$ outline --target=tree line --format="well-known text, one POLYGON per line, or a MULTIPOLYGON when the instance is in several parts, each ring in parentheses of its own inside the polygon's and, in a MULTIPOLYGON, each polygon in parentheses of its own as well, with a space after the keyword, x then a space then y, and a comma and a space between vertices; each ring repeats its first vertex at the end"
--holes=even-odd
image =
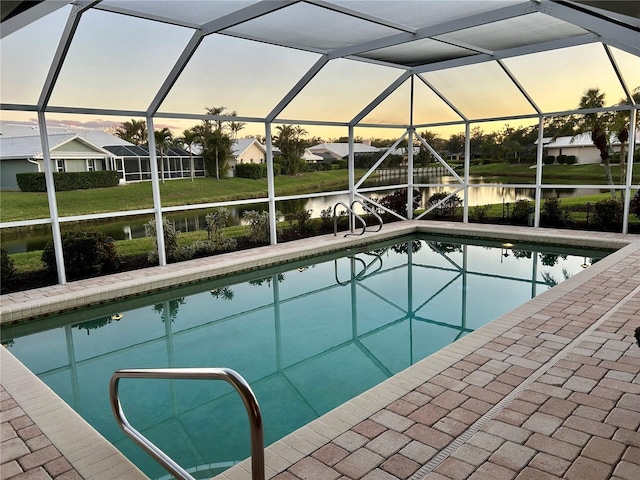
MULTIPOLYGON (((208 176, 218 179, 225 177, 233 154, 233 145, 239 133, 247 124, 233 120, 237 115, 235 111, 230 112, 224 107, 206 107, 207 114, 228 119, 203 120, 192 128, 183 131, 182 136, 175 136, 167 127, 154 132, 156 146, 162 158, 172 144, 189 150, 193 180, 193 152, 198 151, 203 156, 208 176)), ((620 143, 620 179, 623 184, 626 173, 625 150, 631 129, 629 111, 596 112, 545 118, 544 137, 576 136, 587 133, 599 151, 609 186, 614 186, 610 163, 612 141, 620 143)), ((506 123, 502 129, 485 133, 479 125, 472 128, 470 133, 470 157, 509 162, 533 163, 536 157, 538 130, 538 125, 513 127, 506 123)), ((309 132, 300 126, 282 125, 277 127, 272 143, 278 150, 273 162, 280 165, 280 173, 292 175, 305 170, 306 164, 302 159, 305 149, 326 141, 319 137, 308 137, 309 132)), ((463 158, 465 149, 465 133, 461 132, 442 139, 436 131, 427 130, 417 133, 443 158, 463 158)), ((133 119, 116 127, 114 134, 137 145, 147 145, 146 122, 133 119)), ((582 93, 577 109, 599 109, 605 107, 605 94, 597 88, 591 88, 582 93)), ((413 145, 418 148, 414 161, 416 165, 425 165, 436 160, 432 152, 416 139, 413 145)), ((396 139, 372 138, 367 141, 377 148, 390 147, 396 139)), ((370 167, 381 155, 363 155, 356 166, 364 168, 370 167)), ((640 86, 633 91, 631 99, 621 99, 617 105, 628 105, 632 102, 640 104, 640 86)), ((384 166, 397 166, 403 163, 406 155, 390 155, 384 166)), ((328 141, 342 143, 349 142, 347 137, 339 137, 328 141)), ((406 137, 398 146, 406 150, 408 146, 406 137)), ((636 115, 636 128, 640 128, 640 115, 636 115)), ((364 142, 364 138, 356 137, 355 142, 364 142)), ((257 138, 264 144, 265 138, 257 138)), ((612 187, 612 197, 616 193, 612 187)))

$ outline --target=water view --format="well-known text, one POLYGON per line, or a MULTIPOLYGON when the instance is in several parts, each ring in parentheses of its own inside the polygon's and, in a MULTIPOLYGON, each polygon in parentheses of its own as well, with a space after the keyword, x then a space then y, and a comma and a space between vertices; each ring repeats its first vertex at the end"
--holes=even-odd
MULTIPOLYGON (((519 188, 495 186, 469 187, 469 207, 503 203, 512 203, 522 199, 533 201, 535 194, 535 188, 519 188)), ((115 240, 123 240, 145 237, 144 224, 150 220, 153 216, 139 216, 121 219, 92 222, 90 227, 101 231, 115 240)), ((321 211, 334 205, 339 202, 350 203, 347 194, 312 197, 308 199, 289 200, 277 202, 276 208, 283 214, 306 210, 312 210, 312 217, 320 217, 321 211)), ((8 234, 3 235, 2 245, 10 254, 40 250, 51 240, 51 234, 46 230, 23 231, 15 238, 8 234)), ((205 215, 210 212, 206 210, 189 210, 165 215, 175 224, 176 229, 182 232, 204 230, 206 226, 205 215)), ((236 205, 228 207, 230 214, 229 226, 241 224, 243 212, 249 210, 267 210, 267 202, 257 204, 236 205)), ((543 189, 543 198, 556 197, 565 198, 593 194, 593 189, 568 188, 570 189, 543 189)), ((367 180, 366 187, 383 186, 406 182, 406 175, 396 172, 367 180)), ((446 175, 435 177, 426 174, 414 178, 414 183, 434 183, 456 185, 457 181, 452 176, 446 175)), ((446 189, 440 187, 418 188, 422 196, 420 208, 425 208, 430 196, 446 189)), ((392 190, 363 194, 369 198, 375 199, 394 192, 392 190)), ((482 183, 488 181, 480 177, 470 179, 470 183, 482 183)), ((464 192, 458 192, 459 197, 464 197, 464 192)))

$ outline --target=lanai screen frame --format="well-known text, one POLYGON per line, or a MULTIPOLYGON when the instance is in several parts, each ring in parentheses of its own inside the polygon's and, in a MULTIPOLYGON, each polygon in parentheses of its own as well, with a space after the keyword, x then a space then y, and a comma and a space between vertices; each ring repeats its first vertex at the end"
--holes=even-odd
MULTIPOLYGON (((362 198, 361 192, 373 189, 360 188, 363 181, 355 182, 354 163, 354 128, 401 128, 405 131, 396 144, 405 136, 410 146, 416 138, 446 167, 450 168, 417 133, 417 129, 456 125, 465 126, 464 172, 461 177, 451 170, 459 181, 459 187, 451 195, 463 190, 463 224, 469 221, 469 189, 486 187, 492 184, 469 184, 471 124, 518 119, 538 119, 537 166, 535 184, 500 184, 507 187, 535 188, 534 228, 540 228, 541 193, 544 188, 576 188, 602 189, 604 185, 546 185, 542 183, 544 120, 549 117, 610 111, 629 111, 630 125, 635 125, 640 105, 634 104, 631 92, 611 53, 610 45, 640 58, 640 28, 582 8, 574 2, 558 0, 530 0, 448 22, 444 25, 414 28, 350 9, 346 6, 320 0, 281 0, 259 1, 202 25, 182 25, 193 29, 194 33, 146 110, 99 109, 49 106, 50 99, 82 15, 93 8, 174 24, 179 22, 157 17, 146 17, 138 12, 102 5, 100 1, 65 0, 58 2, 43 2, 20 17, 4 21, 1 36, 5 37, 28 23, 65 5, 73 3, 70 13, 37 103, 33 105, 0 103, 0 110, 36 112, 43 152, 50 218, 2 223, 0 229, 21 226, 51 224, 59 284, 67 283, 62 251, 60 224, 67 222, 151 214, 156 219, 159 266, 167 265, 161 217, 167 212, 243 204, 268 203, 271 245, 277 244, 276 227, 276 201, 348 193, 350 202, 362 198), (222 116, 158 112, 162 103, 202 41, 207 36, 299 3, 308 4, 396 30, 396 35, 324 52, 318 49, 319 58, 282 99, 265 117, 222 116), (122 117, 144 118, 147 124, 152 180, 153 208, 60 217, 57 208, 48 141, 46 117, 47 113, 66 114, 95 114, 122 117), (263 124, 265 133, 268 193, 267 198, 182 206, 162 207, 154 135, 154 120, 166 118, 190 120, 221 120, 263 124), (539 52, 593 43, 601 43, 630 104, 599 109, 544 112, 504 64, 503 59, 539 52), (369 51, 427 38, 441 32, 452 32, 474 25, 483 25, 532 12, 541 12, 585 29, 589 33, 556 40, 526 45, 495 52, 473 47, 476 54, 423 65, 405 66, 358 56, 369 51), (273 123, 347 127, 349 143, 348 169, 349 181, 348 191, 279 197, 275 196, 272 142, 273 123), (333 59, 346 58, 399 68, 405 71, 363 109, 349 121, 342 122, 279 118, 280 114, 316 75, 333 59), (496 61, 536 113, 524 115, 470 119, 423 77, 426 72, 496 61), (413 87, 417 81, 426 85, 460 117, 460 121, 413 124, 413 87), (411 83, 409 123, 405 125, 363 124, 364 118, 408 79, 411 83)), ((633 158, 636 142, 636 130, 631 128, 628 143, 627 174, 624 185, 615 185, 613 189, 626 191, 622 232, 627 233, 630 208, 630 191, 640 187, 632 184, 633 158)), ((445 187, 438 184, 416 184, 413 179, 413 149, 408 148, 407 183, 386 186, 381 189, 407 189, 407 205, 411 205, 413 188, 418 187, 445 187)), ((278 45, 314 52, 314 48, 282 43, 278 45)), ((410 208, 402 220, 412 219, 413 213, 410 208)), ((365 178, 379 166, 379 162, 365 174, 365 178)))

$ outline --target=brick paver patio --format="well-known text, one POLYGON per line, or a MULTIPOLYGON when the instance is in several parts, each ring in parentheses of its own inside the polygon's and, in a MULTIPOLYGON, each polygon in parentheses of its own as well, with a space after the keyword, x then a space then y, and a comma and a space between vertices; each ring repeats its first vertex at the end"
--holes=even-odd
MULTIPOLYGON (((634 329, 640 325, 640 241, 635 237, 610 236, 630 245, 502 317, 363 394, 267 448, 267 477, 279 480, 381 480, 404 479, 451 480, 554 479, 583 480, 614 479, 637 480, 640 475, 640 349, 633 338, 634 329)), ((84 463, 75 459, 73 450, 51 430, 52 447, 44 434, 25 437, 16 422, 14 399, 2 389, 2 478, 97 478, 84 463), (38 461, 27 462, 29 441, 41 456, 38 461), (50 458, 57 446, 63 455, 50 458)), ((248 460, 219 476, 220 480, 250 479, 248 460)), ((450 229, 489 235, 487 227, 452 225, 450 229)), ((114 466, 112 477, 103 469, 99 478, 133 478, 114 466)), ((573 232, 544 231, 549 234, 571 241, 573 232)), ((510 229, 509 233, 532 235, 533 229, 510 229)), ((3 386, 5 382, 5 364, 3 355, 3 386)), ((599 234, 587 234, 596 241, 599 234)))

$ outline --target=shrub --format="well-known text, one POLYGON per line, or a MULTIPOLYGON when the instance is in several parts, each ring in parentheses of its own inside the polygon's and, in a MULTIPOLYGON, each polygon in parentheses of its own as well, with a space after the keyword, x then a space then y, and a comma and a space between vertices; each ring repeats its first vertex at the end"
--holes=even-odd
MULTIPOLYGON (((95 171, 91 172, 57 172, 53 173, 54 185, 56 191, 66 191, 82 189, 113 187, 119 185, 119 179, 118 172, 114 171, 95 171)), ((16 174, 16 180, 21 191, 26 192, 45 192, 46 188, 45 173, 28 172, 16 174)))
MULTIPOLYGON (((379 199, 378 203, 384 207, 396 213, 405 217, 407 216, 407 190, 402 189, 394 192, 379 199)), ((421 196, 419 191, 414 189, 413 194, 413 203, 412 207, 414 211, 420 204, 421 196)), ((390 215, 386 212, 382 212, 386 216, 390 215)))
POLYGON ((562 154, 561 154, 557 156, 557 163, 560 164, 566 164, 567 162, 567 156, 562 154))
POLYGON ((523 199, 515 201, 513 208, 511 215, 511 219, 514 223, 518 224, 522 224, 526 225, 528 223, 528 219, 531 207, 531 204, 528 200, 523 199))
POLYGON ((605 199, 597 202, 594 207, 594 223, 603 230, 620 230, 622 223, 623 207, 622 202, 617 199, 605 199))
POLYGON ((433 211, 436 217, 450 217, 454 215, 457 209, 462 205, 462 201, 458 195, 456 194, 444 201, 441 201, 449 195, 445 192, 440 192, 430 196, 428 203, 428 208, 429 208, 441 202, 433 211))
POLYGON ((332 228, 333 222, 333 208, 330 206, 325 209, 321 210, 320 214, 321 224, 323 229, 326 230, 332 228))
POLYGON ((640 190, 638 190, 635 194, 631 200, 630 205, 630 212, 640 219, 640 190))
POLYGON ((568 165, 572 165, 577 163, 577 159, 575 155, 568 155, 570 156, 566 156, 566 162, 568 165))
POLYGON ((269 213, 266 211, 259 212, 254 210, 248 210, 243 212, 243 220, 248 223, 249 231, 249 239, 254 243, 267 243, 269 240, 269 213))
POLYGON ((338 168, 341 169, 347 169, 348 167, 348 161, 346 160, 334 160, 332 163, 332 165, 338 165, 338 168))
POLYGON ((235 176, 242 178, 259 179, 267 177, 267 171, 266 164, 254 164, 238 163, 235 168, 235 176))
POLYGON ((490 205, 479 206, 477 205, 473 208, 472 213, 472 218, 476 220, 478 222, 485 222, 488 218, 488 212, 491 207, 490 205))
MULTIPOLYGON (((166 257, 168 262, 176 262, 193 258, 196 252, 193 246, 188 246, 180 247, 178 244, 178 237, 180 232, 175 230, 174 224, 167 219, 163 217, 163 233, 166 257)), ((158 261, 157 232, 155 219, 151 219, 150 221, 144 224, 145 232, 145 236, 156 238, 155 249, 148 253, 148 261, 154 263, 158 261)))
POLYGON ((298 233, 302 234, 309 229, 309 224, 308 220, 311 218, 312 210, 301 210, 296 212, 285 215, 285 219, 293 226, 294 221, 297 223, 297 229, 298 233))
POLYGON ((228 209, 224 207, 220 207, 205 216, 205 220, 207 224, 207 229, 210 246, 196 245, 196 254, 207 254, 212 253, 217 250, 233 250, 237 245, 237 240, 234 238, 224 238, 224 229, 227 225, 230 217, 230 213, 228 209))
POLYGON ((554 163, 555 159, 555 157, 553 156, 545 156, 543 159, 543 164, 546 165, 550 165, 554 163))
MULTIPOLYGON (((120 264, 115 245, 112 239, 100 231, 74 231, 63 233, 62 238, 62 246, 65 270, 69 279, 76 279, 117 270, 120 264)), ((41 258, 48 272, 52 274, 56 273, 57 269, 55 253, 53 242, 49 241, 45 246, 41 258)))
POLYGON ((3 247, 0 251, 1 261, 0 275, 1 283, 0 281, 1 290, 4 292, 8 287, 15 277, 16 273, 16 269, 13 260, 9 255, 7 251, 3 247))
POLYGON ((544 200, 541 210, 541 225, 549 227, 561 227, 566 225, 569 220, 569 213, 567 209, 562 207, 558 197, 552 197, 544 200))

